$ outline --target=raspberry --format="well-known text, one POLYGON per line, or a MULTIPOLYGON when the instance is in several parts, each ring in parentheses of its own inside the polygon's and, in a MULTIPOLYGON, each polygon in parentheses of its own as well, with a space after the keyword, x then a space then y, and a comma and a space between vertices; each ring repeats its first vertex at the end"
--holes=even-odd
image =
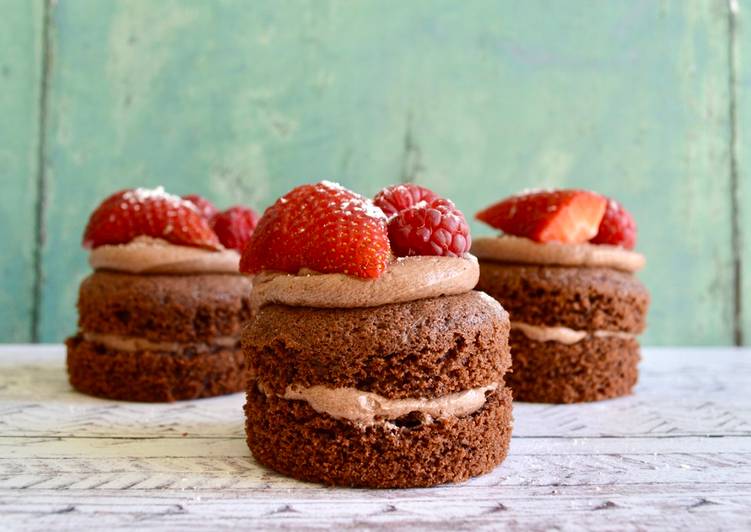
POLYGON ((388 226, 389 235, 394 253, 398 256, 428 255, 447 256, 461 256, 469 251, 471 244, 471 239, 469 227, 464 216, 454 205, 450 200, 438 198, 428 203, 421 203, 403 210, 391 219, 388 226))
POLYGON ((235 206, 215 215, 211 218, 210 225, 218 237, 223 246, 227 248, 242 251, 249 241, 258 221, 259 217, 257 213, 252 209, 240 206, 235 206))
POLYGON ((414 206, 423 201, 430 203, 440 197, 432 191, 422 186, 410 183, 390 186, 383 189, 374 197, 374 204, 382 209, 385 214, 390 218, 403 210, 414 206))

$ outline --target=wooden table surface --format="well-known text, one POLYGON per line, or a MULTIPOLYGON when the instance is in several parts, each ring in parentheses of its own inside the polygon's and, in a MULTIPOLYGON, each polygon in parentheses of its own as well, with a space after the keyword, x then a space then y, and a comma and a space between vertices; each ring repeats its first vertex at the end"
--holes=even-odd
POLYGON ((242 395, 162 405, 136 404, 95 399, 72 392, 66 381, 62 346, 4 346, 0 348, 0 528, 29 530, 134 528, 139 530, 221 528, 493 529, 648 529, 663 528, 703 530, 751 529, 751 351, 727 349, 645 349, 640 383, 633 397, 593 404, 560 406, 515 404, 515 431, 508 459, 492 473, 459 485, 417 490, 365 490, 330 488, 293 481, 258 466, 250 456, 243 435, 242 395))

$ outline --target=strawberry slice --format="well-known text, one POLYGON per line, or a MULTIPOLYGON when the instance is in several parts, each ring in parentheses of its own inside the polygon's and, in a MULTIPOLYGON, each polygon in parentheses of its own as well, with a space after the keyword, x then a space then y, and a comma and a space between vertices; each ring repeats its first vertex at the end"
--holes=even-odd
POLYGON ((458 210, 450 200, 439 198, 428 203, 423 201, 414 206, 402 210, 389 221, 388 231, 395 256, 429 255, 446 256, 461 256, 468 252, 471 245, 471 239, 469 227, 462 212, 458 210))
POLYGON ((593 192, 582 190, 556 190, 531 192, 507 198, 477 213, 476 218, 508 234, 527 238, 540 242, 582 243, 588 241, 596 235, 607 206, 607 198, 593 192))
POLYGON ((213 203, 206 199, 201 196, 195 194, 191 194, 182 196, 182 199, 186 200, 192 203, 196 206, 203 217, 209 220, 218 213, 218 209, 214 205, 213 203))
POLYGON ((249 241, 258 222, 259 216, 255 211, 249 208, 241 206, 235 206, 215 215, 211 218, 210 225, 218 237, 223 246, 227 248, 242 251, 249 241))
POLYGON ((166 193, 162 187, 154 189, 137 188, 119 191, 109 197, 95 209, 90 218, 84 233, 83 246, 90 249, 105 245, 114 245, 128 243, 138 236, 146 236, 163 239, 173 244, 217 250, 222 247, 217 237, 194 204, 179 197, 166 193))
POLYGON ((598 233, 590 242, 596 244, 604 244, 618 246, 631 250, 635 249, 637 234, 637 226, 635 221, 631 214, 618 202, 611 199, 608 202, 606 211, 599 227, 598 233))
POLYGON ((422 201, 430 203, 440 197, 429 189, 420 185, 409 183, 389 186, 381 190, 374 198, 374 204, 382 209, 385 214, 390 218, 402 211, 416 205, 422 201))
POLYGON ((386 215, 369 200, 337 184, 324 181, 319 183, 303 185, 292 190, 265 211, 244 251, 239 270, 245 273, 257 273, 263 270, 274 270, 297 274, 302 267, 322 273, 340 273, 365 278, 376 278, 385 270, 391 257, 391 251, 386 228, 386 215))

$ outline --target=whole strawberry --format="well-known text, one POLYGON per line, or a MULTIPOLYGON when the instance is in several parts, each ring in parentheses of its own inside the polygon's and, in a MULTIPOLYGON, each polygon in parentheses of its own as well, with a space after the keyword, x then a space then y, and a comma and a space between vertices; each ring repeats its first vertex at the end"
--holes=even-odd
POLYGON ((216 250, 222 247, 216 235, 209 226, 208 222, 200 213, 194 204, 179 197, 166 193, 162 187, 154 189, 137 188, 119 191, 109 197, 95 209, 90 218, 84 233, 83 244, 85 248, 94 248, 104 245, 126 244, 139 236, 145 236, 162 239, 174 244, 216 250))
POLYGON ((374 198, 374 204, 382 209, 385 214, 390 218, 403 210, 414 206, 423 201, 429 203, 439 198, 439 196, 429 189, 420 185, 409 183, 389 186, 381 190, 374 198))
POLYGON ((388 231, 395 256, 431 255, 444 256, 461 256, 468 252, 471 246, 471 239, 469 227, 462 212, 458 210, 450 200, 438 198, 429 202, 422 201, 415 205, 402 210, 389 221, 388 231))
POLYGON ((205 219, 209 220, 218 213, 218 209, 214 205, 213 203, 206 199, 201 196, 195 194, 191 194, 182 196, 182 200, 183 199, 192 203, 197 207, 199 211, 205 219))
POLYGON ((340 273, 365 278, 377 278, 386 268, 392 256, 386 229, 386 215, 369 200, 337 184, 324 181, 316 184, 308 184, 297 187, 278 200, 264 212, 242 256, 240 270, 245 273, 257 273, 263 270, 274 270, 296 274, 304 267, 322 273, 340 273))
POLYGON ((605 244, 619 246, 631 250, 635 249, 637 234, 637 226, 635 221, 631 214, 619 203, 611 199, 608 204, 597 234, 590 242, 596 244, 605 244))
POLYGON ((249 208, 240 206, 235 206, 215 215, 211 218, 210 225, 218 237, 223 246, 227 248, 242 251, 250 240, 253 232, 258 222, 259 216, 255 211, 249 208))

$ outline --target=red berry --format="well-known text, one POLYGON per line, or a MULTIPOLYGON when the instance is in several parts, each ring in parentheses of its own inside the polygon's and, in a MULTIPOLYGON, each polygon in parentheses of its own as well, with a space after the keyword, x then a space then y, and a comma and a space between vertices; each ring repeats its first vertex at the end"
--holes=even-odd
POLYGON ((223 246, 227 248, 242 251, 249 241, 258 221, 259 217, 257 213, 252 209, 240 206, 235 206, 213 216, 210 222, 211 227, 217 235, 223 246))
POLYGON ((450 200, 438 198, 429 203, 421 204, 405 209, 400 212, 389 221, 388 230, 393 250, 396 256, 430 255, 445 256, 461 256, 470 250, 471 240, 469 227, 462 212, 458 210, 450 200))
POLYGON ((213 203, 206 199, 198 195, 193 194, 182 196, 182 199, 188 201, 192 203, 196 206, 203 217, 209 220, 218 213, 218 209, 214 205, 213 203))
POLYGON ((366 278, 377 278, 386 268, 391 258, 391 252, 386 227, 386 218, 382 211, 369 200, 337 184, 325 181, 320 183, 303 185, 292 190, 267 209, 261 218, 242 257, 240 270, 245 273, 257 273, 263 270, 275 270, 296 274, 303 267, 322 273, 339 273, 366 278))
POLYGON ((612 199, 609 200, 605 214, 600 224, 598 233, 590 242, 597 244, 605 244, 619 246, 631 250, 635 248, 637 235, 637 227, 634 219, 630 213, 619 203, 612 199))
POLYGON ((415 184, 410 184, 391 185, 383 189, 375 196, 374 201, 375 205, 381 208, 388 217, 392 217, 403 210, 414 206, 423 201, 430 203, 440 197, 429 189, 415 184))
POLYGON ((557 190, 532 192, 507 198, 477 213, 476 218, 508 234, 527 238, 540 242, 582 243, 588 241, 596 235, 607 205, 607 199, 600 195, 589 191, 579 190, 557 190))
POLYGON ((87 248, 128 243, 138 236, 146 236, 163 239, 174 244, 197 247, 215 250, 221 248, 220 242, 194 204, 179 197, 165 193, 162 186, 152 190, 140 188, 124 190, 116 193, 107 198, 91 215, 84 234, 83 245, 87 248))

